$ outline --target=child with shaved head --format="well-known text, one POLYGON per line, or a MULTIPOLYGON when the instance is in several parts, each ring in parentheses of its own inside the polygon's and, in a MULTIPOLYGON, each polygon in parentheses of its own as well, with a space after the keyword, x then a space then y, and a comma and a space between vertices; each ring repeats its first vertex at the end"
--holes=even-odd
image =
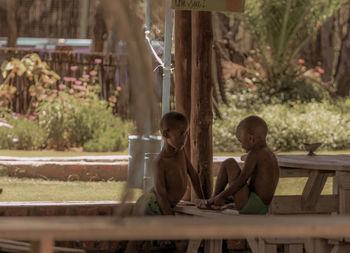
POLYGON ((233 158, 226 159, 221 165, 217 178, 216 184, 213 197, 208 200, 197 203, 197 207, 220 206, 233 201, 237 210, 242 214, 267 214, 269 206, 274 194, 279 178, 279 168, 277 160, 273 153, 268 147, 266 143, 266 138, 268 131, 267 123, 261 118, 257 116, 249 116, 240 122, 236 130, 236 136, 247 153, 244 165, 242 170, 233 158))
MULTIPOLYGON (((200 200, 204 198, 199 176, 197 172, 191 164, 185 153, 184 148, 188 136, 189 126, 187 118, 183 114, 176 112, 168 112, 162 118, 160 124, 160 130, 164 141, 164 145, 160 153, 157 157, 155 163, 155 187, 149 192, 144 193, 137 201, 133 209, 133 215, 175 215, 174 208, 183 197, 187 189, 188 177, 190 178, 194 190, 200 200)), ((138 252, 140 246, 140 242, 129 242, 125 253, 138 252)))

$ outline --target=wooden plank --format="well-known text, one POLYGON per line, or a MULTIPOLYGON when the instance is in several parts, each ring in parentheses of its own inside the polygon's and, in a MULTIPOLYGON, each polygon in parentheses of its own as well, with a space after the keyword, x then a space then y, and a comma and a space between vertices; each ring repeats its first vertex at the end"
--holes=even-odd
POLYGON ((277 245, 266 245, 265 248, 265 252, 268 253, 277 253, 277 245))
POLYGON ((303 253, 303 244, 290 244, 292 245, 288 245, 289 251, 289 253, 303 253))
POLYGON ((259 253, 259 250, 258 239, 252 237, 248 237, 247 240, 249 246, 252 252, 253 253, 259 253))
POLYGON ((346 216, 332 216, 328 215, 312 216, 293 216, 285 215, 281 216, 249 215, 240 215, 238 216, 225 216, 212 219, 200 217, 170 217, 166 216, 158 217, 130 217, 126 218, 106 217, 0 217, 0 238, 18 239, 35 241, 45 237, 49 241, 51 237, 57 240, 157 240, 208 239, 213 240, 227 238, 266 237, 317 237, 342 236, 350 233, 350 219, 346 216))
POLYGON ((314 156, 298 155, 277 155, 279 166, 284 167, 304 169, 330 170, 350 171, 350 155, 318 155, 314 156))
POLYGON ((204 249, 204 253, 221 253, 222 251, 222 241, 221 239, 219 240, 206 240, 205 242, 204 249))
POLYGON ((332 249, 332 246, 328 244, 327 240, 325 239, 319 238, 315 238, 314 240, 313 238, 314 244, 314 251, 312 252, 319 253, 330 253, 332 249))
POLYGON ((54 242, 53 244, 53 239, 54 238, 43 235, 39 241, 33 241, 32 244, 31 249, 31 253, 53 253, 54 251, 54 246, 53 248, 54 242))
POLYGON ((336 195, 321 195, 315 205, 315 208, 312 210, 302 209, 302 196, 298 195, 290 195, 288 196, 274 196, 269 209, 269 213, 274 214, 318 214, 329 214, 333 212, 337 212, 339 207, 339 197, 336 195))
MULTIPOLYGON (((0 239, 0 250, 15 252, 29 252, 31 248, 31 244, 27 242, 11 240, 4 239, 0 239)), ((54 251, 57 252, 64 252, 75 253, 73 252, 80 253, 84 253, 85 251, 86 250, 70 248, 62 247, 54 247, 54 251)))
POLYGON ((273 237, 275 238, 264 238, 265 242, 268 244, 302 244, 306 241, 305 240, 304 238, 279 238, 273 237))
POLYGON ((266 253, 266 246, 265 242, 262 238, 258 238, 258 252, 261 253, 266 253))
MULTIPOLYGON (((309 177, 313 170, 307 169, 301 169, 284 167, 280 167, 280 177, 309 177)), ((322 172, 329 177, 331 177, 335 175, 335 172, 333 171, 327 171, 323 170, 322 172)))
POLYGON ((203 240, 198 239, 200 240, 190 240, 187 248, 186 253, 198 253, 198 250, 202 241, 203 240))
POLYGON ((350 212, 350 173, 343 172, 337 171, 336 176, 336 180, 338 185, 339 201, 339 213, 344 214, 349 214, 350 212))
POLYGON ((309 177, 311 170, 303 169, 292 168, 284 167, 280 167, 280 177, 309 177))
POLYGON ((312 171, 304 188, 302 196, 302 209, 305 210, 311 210, 316 211, 316 206, 315 206, 318 200, 326 182, 328 176, 325 174, 319 171, 312 171))
POLYGON ((212 218, 226 216, 239 215, 239 212, 236 210, 232 210, 228 209, 224 210, 212 210, 200 209, 194 206, 179 206, 179 205, 175 207, 175 211, 179 213, 190 215, 192 215, 202 217, 212 218))

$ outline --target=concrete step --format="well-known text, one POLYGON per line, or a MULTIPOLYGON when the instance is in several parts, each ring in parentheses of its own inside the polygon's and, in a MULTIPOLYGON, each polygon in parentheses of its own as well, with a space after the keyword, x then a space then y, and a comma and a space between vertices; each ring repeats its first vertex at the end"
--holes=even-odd
MULTIPOLYGON (((117 181, 127 181, 128 165, 128 156, 90 156, 68 157, 16 157, 0 156, 0 166, 6 167, 8 176, 15 177, 21 177, 40 178, 50 180, 57 180, 72 181, 76 180, 85 181, 106 181, 110 180, 117 181)), ((230 157, 217 156, 213 158, 213 165, 214 175, 216 175, 220 166, 221 162, 230 157)), ((240 157, 234 157, 237 162, 241 163, 240 157)))

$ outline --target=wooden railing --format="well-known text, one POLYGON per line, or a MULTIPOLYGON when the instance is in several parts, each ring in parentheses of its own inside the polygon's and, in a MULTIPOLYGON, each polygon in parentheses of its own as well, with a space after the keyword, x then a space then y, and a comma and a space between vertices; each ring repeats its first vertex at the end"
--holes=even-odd
POLYGON ((183 240, 210 239, 268 237, 275 238, 308 238, 345 236, 350 234, 350 216, 278 216, 238 215, 232 216, 218 217, 214 219, 199 217, 185 217, 181 216, 171 217, 167 216, 157 217, 131 217, 127 218, 107 217, 0 217, 0 238, 34 241, 35 252, 43 252, 48 253, 53 252, 53 245, 55 240, 183 240))

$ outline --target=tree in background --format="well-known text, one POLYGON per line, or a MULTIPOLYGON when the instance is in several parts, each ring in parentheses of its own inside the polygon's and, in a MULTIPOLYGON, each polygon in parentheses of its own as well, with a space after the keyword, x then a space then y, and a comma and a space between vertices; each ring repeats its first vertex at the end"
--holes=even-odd
MULTIPOLYGON (((253 0, 246 2, 245 10, 242 15, 232 15, 228 18, 225 14, 217 14, 217 20, 223 34, 217 34, 215 44, 222 68, 222 73, 218 73, 218 81, 222 83, 232 78, 236 88, 239 83, 252 90, 256 90, 269 99, 275 95, 283 101, 289 100, 296 94, 305 93, 304 90, 308 85, 309 93, 314 93, 315 87, 311 88, 310 83, 320 83, 323 88, 327 88, 319 76, 325 72, 321 65, 308 67, 318 67, 310 71, 304 66, 305 60, 300 58, 300 54, 308 42, 312 40, 320 29, 341 6, 346 0, 313 0, 309 1, 303 0, 290 0, 286 1, 276 0, 263 1, 253 0)), ((301 99, 299 95, 293 99, 301 99)))

